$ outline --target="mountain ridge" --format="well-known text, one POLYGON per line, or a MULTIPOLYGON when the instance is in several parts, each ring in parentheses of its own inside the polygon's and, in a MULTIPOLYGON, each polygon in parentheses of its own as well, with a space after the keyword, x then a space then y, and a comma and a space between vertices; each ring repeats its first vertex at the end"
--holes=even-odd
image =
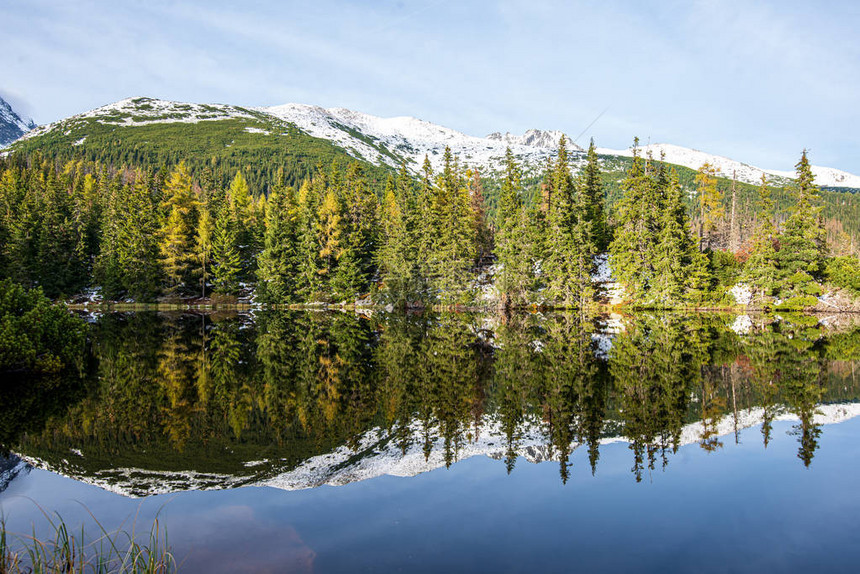
MULTIPOLYGON (((200 104, 136 97, 122 100, 24 132, 15 143, 34 140, 59 130, 69 133, 84 128, 85 121, 97 121, 105 125, 120 127, 180 123, 191 124, 209 121, 240 120, 251 122, 244 130, 262 137, 277 135, 270 127, 273 123, 280 129, 291 125, 310 136, 330 142, 354 157, 374 164, 397 168, 404 162, 412 172, 418 173, 426 156, 436 171, 442 167, 445 147, 450 147, 452 153, 460 162, 488 173, 501 172, 505 153, 509 146, 526 171, 543 169, 547 159, 554 157, 558 140, 564 133, 560 131, 531 129, 520 135, 498 132, 482 137, 468 135, 453 129, 413 117, 403 116, 385 118, 341 107, 325 108, 313 105, 293 103, 264 107, 247 107, 224 104, 200 104), (268 128, 255 124, 266 123, 268 128)), ((758 167, 726 157, 672 144, 660 143, 641 146, 642 155, 659 159, 663 151, 666 162, 697 170, 705 162, 714 166, 720 176, 755 185, 765 176, 769 184, 784 184, 793 178, 794 173, 758 167)), ((860 176, 831 167, 813 166, 817 184, 824 187, 860 189, 860 176)), ((632 149, 597 148, 598 154, 607 158, 630 158, 633 154, 632 149)), ((583 149, 571 142, 569 146, 574 164, 581 164, 583 149)), ((82 133, 70 145, 81 145, 86 142, 86 134, 82 133)))

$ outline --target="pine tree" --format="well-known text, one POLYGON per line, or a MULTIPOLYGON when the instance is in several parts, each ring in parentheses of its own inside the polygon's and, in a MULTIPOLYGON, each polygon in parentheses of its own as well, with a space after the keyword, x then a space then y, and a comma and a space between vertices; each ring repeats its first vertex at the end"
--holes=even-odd
POLYGON ((499 291, 501 304, 505 309, 510 305, 521 305, 527 301, 531 280, 531 272, 532 262, 529 257, 525 226, 526 220, 522 196, 521 169, 508 146, 505 158, 505 173, 502 180, 498 208, 496 214, 496 254, 498 259, 496 284, 499 291))
POLYGON ((641 304, 671 307, 685 302, 700 303, 710 290, 711 275, 707 259, 692 240, 686 208, 683 203, 677 173, 667 170, 662 156, 660 162, 654 162, 649 154, 647 162, 643 162, 635 144, 633 161, 623 184, 624 194, 619 202, 615 237, 610 247, 612 269, 632 298, 641 304))
POLYGON ((774 222, 774 203, 764 174, 762 174, 761 183, 758 189, 758 198, 756 204, 757 226, 752 239, 752 249, 744 267, 743 280, 747 282, 751 288, 753 297, 758 300, 759 306, 764 305, 775 292, 778 285, 779 273, 777 248, 777 234, 774 222))
POLYGON ((338 269, 332 280, 342 298, 351 298, 366 290, 370 279, 374 273, 374 254, 377 248, 378 216, 378 204, 375 194, 369 189, 361 165, 357 162, 351 162, 348 167, 339 195, 344 208, 343 227, 343 249, 339 259, 338 269))
POLYGON ((239 279, 241 271, 241 264, 235 220, 228 209, 222 209, 215 220, 212 238, 211 265, 213 290, 220 295, 233 295, 239 290, 239 279))
MULTIPOLYGON (((683 205, 677 175, 674 171, 666 182, 664 203, 658 214, 659 220, 658 224, 659 228, 654 256, 654 272, 650 292, 654 301, 663 306, 670 307, 680 302, 685 294, 685 288, 687 281, 687 273, 686 264, 689 260, 690 249, 689 232, 684 221, 685 209, 683 205)), ((665 167, 661 165, 659 169, 665 171, 665 167)))
POLYGON ((167 283, 167 289, 170 294, 175 294, 182 290, 190 282, 195 263, 194 248, 194 233, 197 225, 198 209, 199 203, 193 190, 191 177, 184 163, 180 163, 172 172, 165 186, 164 195, 166 199, 163 207, 166 212, 166 217, 161 227, 159 247, 167 283))
POLYGON ((789 306, 810 306, 815 304, 814 296, 820 294, 821 290, 815 280, 823 274, 826 249, 825 234, 820 216, 821 210, 819 195, 807 156, 806 149, 796 167, 797 175, 794 187, 795 202, 783 229, 778 256, 781 275, 780 294, 789 306))
POLYGON ((406 191, 393 176, 389 176, 386 184, 381 211, 381 243, 378 255, 378 264, 384 286, 383 293, 387 301, 398 307, 405 307, 419 295, 418 271, 415 261, 416 251, 410 227, 410 206, 406 191))
POLYGON ((432 242, 428 257, 429 283, 434 294, 445 304, 451 304, 467 300, 471 294, 468 275, 476 255, 476 247, 468 187, 452 154, 450 148, 446 147, 443 168, 432 191, 428 240, 432 242))
POLYGON ((296 300, 297 239, 296 223, 298 218, 298 213, 294 189, 277 186, 272 191, 269 197, 266 220, 266 231, 264 241, 264 248, 258 259, 258 285, 257 292, 261 301, 269 303, 289 303, 296 300))
POLYGON ((725 218, 725 209, 722 203, 722 195, 717 185, 716 169, 706 162, 699 169, 695 178, 699 200, 699 233, 701 244, 701 249, 705 251, 713 247, 716 242, 714 237, 725 218))
POLYGON ((648 225, 649 215, 646 211, 649 207, 653 209, 657 207, 646 203, 650 179, 645 170, 645 165, 640 153, 637 137, 634 141, 632 163, 622 184, 623 194, 616 207, 616 225, 614 238, 610 246, 611 264, 613 272, 625 289, 630 299, 643 300, 653 278, 651 266, 652 239, 648 225))
POLYGON ((151 191, 143 174, 138 172, 133 183, 126 192, 123 210, 124 216, 119 219, 123 222, 118 231, 118 242, 121 247, 119 255, 119 266, 123 271, 122 285, 126 293, 137 301, 150 301, 159 293, 161 280, 161 267, 159 263, 159 243, 157 207, 151 197, 151 191))
POLYGON ((314 301, 320 295, 321 289, 320 271, 321 267, 319 238, 317 232, 317 221, 320 197, 319 191, 324 191, 324 184, 319 182, 323 176, 319 175, 315 178, 313 186, 310 180, 305 180, 299 190, 297 203, 298 207, 297 228, 297 267, 296 288, 302 301, 307 302, 314 301))
POLYGON ((476 169, 469 169, 466 173, 466 177, 469 186, 470 206, 471 213, 473 220, 473 228, 472 233, 475 239, 477 250, 476 258, 479 263, 489 256, 493 249, 493 234, 488 224, 486 213, 485 194, 479 171, 476 169))
POLYGON ((600 253, 607 249, 610 240, 604 209, 604 193, 600 173, 600 165, 593 138, 589 146, 586 157, 587 162, 580 177, 579 187, 583 196, 583 200, 585 207, 586 218, 592 222, 592 231, 596 248, 600 253))

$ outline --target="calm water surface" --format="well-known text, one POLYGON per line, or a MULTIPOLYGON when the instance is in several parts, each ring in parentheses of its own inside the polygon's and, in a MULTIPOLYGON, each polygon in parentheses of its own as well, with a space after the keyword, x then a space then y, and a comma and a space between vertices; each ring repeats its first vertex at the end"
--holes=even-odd
POLYGON ((183 571, 376 572, 856 571, 860 558, 860 491, 855 485, 860 459, 860 323, 853 317, 695 315, 582 316, 561 314, 500 317, 463 314, 359 317, 340 313, 267 312, 250 315, 199 315, 117 314, 100 317, 91 326, 91 347, 82 372, 47 378, 8 378, 0 387, 0 442, 10 453, 0 464, 0 506, 10 532, 46 531, 41 511, 60 514, 70 525, 91 524, 90 511, 109 529, 134 525, 146 533, 158 512, 183 571))

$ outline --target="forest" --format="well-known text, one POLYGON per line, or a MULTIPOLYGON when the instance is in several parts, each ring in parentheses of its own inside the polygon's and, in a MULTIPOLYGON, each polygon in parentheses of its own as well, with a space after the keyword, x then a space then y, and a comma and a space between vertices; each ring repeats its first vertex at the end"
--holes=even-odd
POLYGON ((585 308, 607 303, 610 286, 619 301, 638 308, 695 308, 737 305, 732 289, 740 284, 754 307, 813 308, 827 290, 852 298, 860 296, 860 269, 852 232, 824 208, 833 210, 815 184, 805 150, 796 166, 797 179, 781 190, 764 181, 754 190, 733 181, 729 189, 707 163, 692 175, 638 151, 638 141, 620 183, 611 183, 593 142, 583 161, 574 162, 564 138, 538 178, 526 175, 509 149, 501 173, 483 175, 446 150, 442 169, 436 174, 427 160, 417 176, 405 167, 384 173, 362 162, 336 157, 311 169, 268 165, 264 173, 248 165, 228 177, 205 166, 191 167, 176 157, 176 163, 116 165, 110 158, 66 160, 44 157, 37 151, 16 153, 0 160, 0 275, 26 287, 38 287, 51 298, 64 299, 89 291, 108 301, 234 303, 241 298, 268 305, 362 303, 404 308, 451 307, 516 308, 585 308), (606 263, 616 284, 607 286, 606 263))

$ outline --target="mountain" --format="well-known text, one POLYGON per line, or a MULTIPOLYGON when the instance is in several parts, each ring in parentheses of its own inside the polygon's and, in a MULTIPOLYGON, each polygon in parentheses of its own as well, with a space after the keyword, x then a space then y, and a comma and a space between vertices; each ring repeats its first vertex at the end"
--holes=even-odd
MULTIPOLYGON (((712 165, 722 177, 729 179, 736 177, 738 181, 756 185, 760 183, 763 173, 769 183, 777 184, 785 183, 794 178, 794 172, 763 169, 721 156, 670 144, 659 143, 642 146, 641 150, 643 157, 649 153, 657 160, 663 155, 666 162, 697 170, 706 162, 712 165)), ((817 185, 830 188, 860 188, 860 176, 829 167, 811 166, 817 185)), ((632 157, 632 149, 618 150, 598 148, 598 153, 602 155, 632 157)))
POLYGON ((18 139, 25 133, 35 128, 36 126, 32 119, 24 118, 12 108, 13 107, 0 96, 0 147, 3 147, 18 139))
MULTIPOLYGON (((228 161, 249 160, 259 152, 268 157, 272 155, 301 164, 303 172, 308 173, 317 162, 350 157, 384 168, 397 168, 404 162, 415 173, 419 173, 426 155, 435 170, 441 169, 445 146, 449 147, 461 163, 477 168, 490 177, 502 169, 506 148, 510 147, 526 172, 538 173, 553 154, 563 132, 532 129, 521 135, 497 132, 484 137, 471 136, 449 128, 411 117, 383 118, 343 108, 326 108, 303 104, 287 104, 270 107, 244 107, 228 105, 182 103, 140 97, 127 99, 32 130, 11 147, 25 152, 39 150, 65 158, 77 153, 94 158, 100 154, 112 160, 158 163, 180 155, 188 161, 224 158, 228 161), (125 157, 132 148, 134 157, 125 157)), ((773 185, 783 185, 793 177, 793 173, 761 168, 721 156, 669 144, 653 144, 642 147, 642 153, 658 158, 664 153, 666 162, 695 170, 706 162, 711 163, 723 177, 757 185, 763 173, 773 185)), ((812 166, 818 185, 830 188, 860 189, 860 176, 832 168, 812 166)), ((600 148, 598 152, 605 160, 628 160, 633 150, 600 148)), ((574 166, 582 161, 582 148, 571 144, 574 166)), ((615 162, 615 169, 625 165, 615 162)))
MULTIPOLYGON (((133 467, 86 468, 87 452, 72 448, 67 452, 47 459, 25 454, 11 456, 5 466, 10 473, 4 485, 4 475, 0 473, 0 490, 20 473, 33 467, 49 471, 132 498, 192 490, 217 490, 248 486, 264 486, 287 490, 301 490, 325 485, 340 486, 384 476, 410 477, 445 467, 450 463, 445 454, 444 439, 435 439, 432 450, 427 455, 423 423, 417 420, 407 427, 411 440, 405 451, 399 446, 404 436, 393 437, 390 430, 379 428, 370 429, 351 443, 306 459, 296 466, 287 467, 279 460, 253 460, 245 462, 241 471, 227 472, 200 468, 173 471, 133 467)), ((705 436, 722 437, 761 424, 766 413, 761 407, 754 407, 723 416, 715 426, 707 429, 702 421, 688 423, 681 428, 677 444, 683 446, 701 442, 705 436)), ((477 456, 485 456, 501 461, 508 455, 506 430, 499 419, 485 414, 480 423, 481 433, 468 442, 459 445, 454 456, 454 463, 477 456)), ((523 421, 524 426, 513 449, 517 456, 530 463, 540 463, 559 460, 559 450, 546 444, 545 430, 540 420, 523 421)), ((815 409, 814 425, 837 424, 860 415, 860 403, 842 402, 820 405, 815 409)), ((600 445, 631 442, 628 437, 608 427, 605 435, 600 441, 600 445)), ((798 421, 798 417, 784 408, 775 413, 771 410, 772 421, 798 421)), ((583 446, 580 442, 572 442, 571 452, 583 446)))
MULTIPOLYGON (((523 135, 519 136, 507 132, 503 134, 496 132, 489 134, 486 138, 492 140, 501 141, 507 145, 516 146, 528 146, 541 148, 554 149, 557 147, 562 136, 564 136, 568 142, 573 142, 572 138, 562 132, 553 130, 549 131, 534 129, 529 129, 523 135)), ((584 151, 581 147, 574 144, 569 144, 574 151, 584 151)))

